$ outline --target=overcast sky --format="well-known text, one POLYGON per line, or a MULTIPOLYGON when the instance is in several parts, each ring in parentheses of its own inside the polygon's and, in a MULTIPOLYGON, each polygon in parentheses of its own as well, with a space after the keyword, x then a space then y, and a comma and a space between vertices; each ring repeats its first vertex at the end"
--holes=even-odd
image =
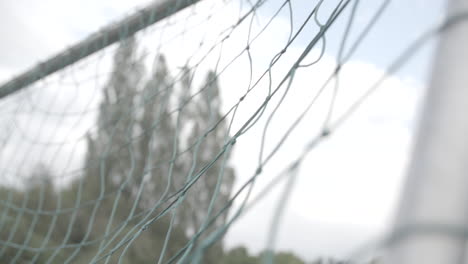
MULTIPOLYGON (((337 101, 337 117, 381 76, 386 76, 386 81, 359 111, 309 155, 301 168, 280 229, 278 248, 292 250, 309 259, 322 255, 345 256, 362 243, 381 233, 389 226, 408 159, 422 93, 428 82, 434 42, 430 43, 403 68, 394 74, 388 74, 386 70, 391 62, 418 36, 442 19, 444 0, 394 0, 370 34, 345 67, 340 78, 340 92, 337 101)), ((7 0, 0 2, 0 33, 3 37, 0 43, 0 82, 6 80, 92 33, 149 1, 115 1, 7 0)), ((347 19, 344 15, 326 37, 327 49, 318 67, 298 71, 290 92, 267 130, 266 153, 272 149, 293 121, 310 101, 311 97, 334 68, 339 45, 347 19)), ((275 189, 273 193, 246 214, 229 232, 226 239, 228 247, 243 244, 255 252, 265 247, 271 220, 280 189, 275 189)), ((182 66, 187 56, 195 52, 186 44, 204 34, 206 43, 213 42, 223 25, 233 24, 239 13, 238 3, 219 9, 216 5, 207 4, 196 12, 201 15, 215 11, 211 24, 201 26, 184 36, 186 42, 176 40, 163 48, 172 67, 182 66)), ((328 103, 325 97, 302 122, 268 166, 256 186, 258 190, 289 163, 318 132, 328 103)), ((290 26, 288 12, 281 12, 252 48, 253 69, 254 79, 262 72, 287 39, 290 26)), ((238 175, 236 188, 254 173, 258 164, 259 140, 266 121, 264 117, 250 132, 241 137, 234 151, 232 163, 238 175)), ((248 57, 245 53, 237 62, 231 65, 221 77, 223 108, 228 110, 245 91, 248 84, 248 57)), ((55 141, 67 140, 72 142, 93 125, 93 116, 84 117, 73 133, 67 122, 45 119, 29 118, 28 125, 42 127, 44 135, 57 130, 55 141)), ((317 28, 308 27, 288 50, 287 56, 275 69, 275 83, 307 45, 317 28)), ((92 99, 100 80, 87 90, 72 84, 62 96, 77 102, 70 106, 64 99, 54 110, 80 108, 92 99)), ((360 2, 350 44, 383 1, 368 0, 360 2)), ((226 65, 230 58, 245 47, 247 30, 242 28, 223 49, 222 65, 226 65)), ((240 109, 232 130, 241 125, 264 98, 265 93, 259 92, 250 95, 240 109)), ((292 1, 294 31, 298 28, 317 1, 292 1)), ((258 31, 272 15, 282 1, 270 1, 258 11, 254 29, 258 31)), ((32 93, 31 100, 41 97, 48 98, 59 90, 39 83, 35 89, 42 88, 41 94, 32 93)), ((14 155, 17 162, 22 162, 23 154, 15 148, 3 152, 2 162, 14 155)), ((322 23, 329 11, 338 1, 326 1, 318 18, 322 23)), ((57 155, 58 151, 43 156, 60 160, 60 164, 68 164, 66 155, 57 155)), ((157 42, 150 42, 156 37, 148 35, 144 46, 152 53, 157 42)), ((311 61, 321 52, 316 48, 305 61, 311 61)), ((84 152, 83 146, 75 146, 77 153, 84 152)), ((212 68, 214 56, 204 68, 212 68)), ((176 25, 171 30, 176 33, 181 27, 176 25)), ((12 105, 3 104, 3 112, 12 105)), ((1 121, 5 129, 9 122, 1 121)), ((72 148, 61 150, 70 153, 72 148)))

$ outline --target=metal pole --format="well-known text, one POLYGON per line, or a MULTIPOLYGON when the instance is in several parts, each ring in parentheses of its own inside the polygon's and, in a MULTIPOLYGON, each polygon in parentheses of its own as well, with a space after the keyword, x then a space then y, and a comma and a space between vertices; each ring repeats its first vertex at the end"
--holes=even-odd
MULTIPOLYGON (((465 18, 446 27, 441 34, 430 86, 428 90, 414 150, 413 157, 396 220, 393 234, 389 240, 386 254, 383 259, 386 264, 457 264, 468 263, 466 242, 468 238, 468 19, 465 18)), ((450 0, 448 6, 448 17, 453 17, 462 12, 466 14, 468 10, 468 0, 450 0)))
POLYGON ((122 20, 116 23, 110 25, 95 33, 78 43, 28 70, 22 74, 5 83, 0 86, 0 99, 18 91, 48 75, 60 70, 124 38, 128 37, 141 30, 187 7, 200 1, 201 0, 164 0, 162 1, 157 1, 122 20))

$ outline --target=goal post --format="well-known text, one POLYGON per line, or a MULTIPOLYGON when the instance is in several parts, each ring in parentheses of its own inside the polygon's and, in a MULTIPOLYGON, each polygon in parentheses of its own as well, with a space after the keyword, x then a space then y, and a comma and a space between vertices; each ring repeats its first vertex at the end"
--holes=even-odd
POLYGON ((410 264, 414 263, 437 264, 435 263, 456 264, 468 263, 466 242, 468 223, 468 166, 468 118, 467 114, 468 98, 468 73, 466 65, 468 58, 468 21, 467 16, 468 0, 451 0, 448 4, 448 19, 440 34, 441 38, 436 53, 431 82, 427 92, 415 144, 407 181, 404 188, 393 231, 389 240, 388 251, 384 259, 386 263, 410 264))

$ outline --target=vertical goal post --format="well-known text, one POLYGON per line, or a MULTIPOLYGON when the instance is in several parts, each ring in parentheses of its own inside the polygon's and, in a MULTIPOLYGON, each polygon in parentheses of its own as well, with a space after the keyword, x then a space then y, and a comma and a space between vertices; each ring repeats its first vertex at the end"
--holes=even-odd
POLYGON ((466 109, 468 105, 468 73, 466 65, 468 58, 468 0, 450 0, 447 4, 447 21, 440 29, 440 38, 433 67, 431 81, 428 88, 418 129, 411 162, 396 218, 394 228, 388 242, 388 250, 384 257, 385 263, 411 264, 415 263, 436 264, 468 264, 467 252, 468 202, 468 118, 466 109))

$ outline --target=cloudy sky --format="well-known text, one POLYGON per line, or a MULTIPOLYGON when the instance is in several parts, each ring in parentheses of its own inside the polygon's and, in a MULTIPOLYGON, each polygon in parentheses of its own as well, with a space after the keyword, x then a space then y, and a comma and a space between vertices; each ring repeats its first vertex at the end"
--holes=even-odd
MULTIPOLYGON (((279 248, 292 250, 309 259, 322 255, 346 256, 362 243, 379 235, 388 228, 395 207, 408 159, 419 107, 424 89, 428 82, 434 42, 430 42, 396 73, 387 73, 388 67, 414 39, 443 19, 444 0, 395 0, 390 2, 381 18, 361 45, 345 65, 339 79, 339 91, 332 120, 337 120, 369 88, 384 75, 386 80, 358 111, 309 154, 302 164, 280 226, 277 244, 279 248)), ((0 33, 3 37, 0 43, 0 82, 5 81, 117 19, 150 1, 115 1, 7 0, 0 2, 0 33)), ((44 143, 67 141, 74 142, 93 125, 93 111, 83 117, 75 127, 71 112, 94 108, 99 97, 94 96, 100 84, 105 81, 106 59, 93 57, 81 63, 86 70, 77 74, 78 83, 69 82, 68 89, 57 90, 60 76, 36 85, 26 101, 25 108, 41 109, 42 98, 57 96, 62 99, 47 108, 51 112, 70 111, 66 118, 56 119, 44 112, 43 118, 18 117, 18 112, 6 116, 28 125, 22 129, 26 131, 32 127, 42 127, 36 139, 43 139, 44 143), (94 78, 95 84, 85 85, 86 76, 102 76, 94 78), (47 137, 51 131, 57 131, 53 140, 47 137), (97 60, 101 69, 92 68, 97 60)), ((294 33, 318 1, 299 0, 292 1, 293 19, 284 8, 251 47, 252 71, 246 53, 233 63, 228 63, 247 43, 248 24, 240 26, 223 48, 220 63, 226 70, 221 77, 223 108, 228 110, 246 90, 250 82, 250 73, 255 81, 268 66, 272 58, 285 44, 289 36, 292 21, 294 33)), ((156 45, 162 49, 174 69, 183 65, 189 55, 195 54, 199 46, 189 45, 203 39, 206 49, 215 42, 222 29, 236 22, 240 10, 246 10, 247 2, 241 9, 238 2, 226 5, 207 0, 203 5, 163 23, 142 34, 143 44, 149 54, 156 52, 156 45), (213 18, 202 24, 206 14, 212 14, 213 18), (167 45, 157 41, 158 37, 166 39, 167 45), (188 33, 178 34, 188 28, 188 33)), ((351 5, 326 36, 326 48, 320 63, 297 71, 290 89, 268 126, 265 141, 265 153, 271 152, 294 121, 307 106, 336 66, 338 52, 351 7, 351 5)), ((327 89, 322 99, 316 102, 268 165, 256 184, 254 196, 275 176, 295 159, 307 143, 319 133, 333 89, 327 89)), ((267 243, 272 216, 285 184, 283 182, 267 196, 248 211, 232 228, 226 238, 228 247, 242 244, 254 251, 262 250, 267 243)), ((232 163, 238 175, 236 188, 253 175, 258 165, 261 137, 267 118, 279 98, 274 98, 264 118, 240 139, 234 150, 232 163)), ((288 50, 285 57, 274 67, 272 85, 276 85, 319 29, 308 25, 288 50)), ((348 44, 348 48, 385 0, 360 1, 348 44)), ((247 96, 234 121, 233 131, 240 127, 264 99, 267 81, 260 81, 259 88, 247 96)), ((85 150, 81 144, 74 144, 34 156, 70 165, 85 150)), ((252 36, 259 32, 274 14, 283 1, 272 0, 257 10, 252 27, 252 36)), ((28 143, 21 136, 16 139, 24 143, 9 144, 0 157, 3 164, 27 160, 17 144, 42 146, 36 142, 28 143)), ((339 1, 325 1, 316 19, 322 24, 339 1)), ((213 68, 220 50, 215 50, 201 67, 206 69, 213 68)), ((305 63, 313 61, 322 52, 319 44, 305 59, 305 63)), ((2 104, 2 113, 15 109, 13 100, 2 104)), ((7 117, 1 124, 10 130, 7 117)), ((72 70, 63 72, 64 76, 72 76, 72 70)), ((105 50, 105 54, 111 54, 113 48, 105 50)))

